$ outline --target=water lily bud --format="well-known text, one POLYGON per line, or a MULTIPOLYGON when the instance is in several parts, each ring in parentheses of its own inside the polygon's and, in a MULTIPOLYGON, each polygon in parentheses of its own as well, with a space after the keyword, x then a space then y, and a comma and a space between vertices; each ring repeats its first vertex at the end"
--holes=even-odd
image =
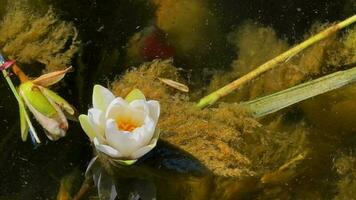
POLYGON ((106 88, 99 85, 95 85, 93 91, 93 108, 90 108, 87 115, 80 115, 79 120, 84 131, 93 142, 96 149, 99 153, 103 153, 121 164, 128 165, 135 163, 138 159, 153 149, 156 145, 159 135, 159 130, 156 126, 160 113, 160 106, 158 101, 151 100, 147 101, 145 97, 140 90, 136 89, 130 92, 125 99, 120 97, 116 97, 106 88))
POLYGON ((45 130, 47 137, 52 140, 56 140, 60 138, 65 136, 68 128, 68 123, 62 109, 66 110, 70 114, 74 114, 74 111, 68 103, 62 98, 52 91, 44 87, 35 84, 31 81, 27 81, 19 86, 19 93, 25 104, 39 123, 45 130))

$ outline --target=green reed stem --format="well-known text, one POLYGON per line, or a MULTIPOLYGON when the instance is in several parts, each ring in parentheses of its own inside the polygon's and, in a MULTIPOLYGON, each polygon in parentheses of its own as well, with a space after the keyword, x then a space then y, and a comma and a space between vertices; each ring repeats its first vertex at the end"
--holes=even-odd
POLYGON ((15 97, 18 102, 18 103, 23 104, 22 100, 17 91, 16 88, 13 83, 8 74, 6 70, 2 70, 2 73, 8 84, 11 90, 15 97))
POLYGON ((300 44, 290 49, 276 57, 272 59, 261 65, 254 70, 250 72, 238 79, 204 97, 197 103, 197 107, 202 108, 213 104, 221 98, 229 94, 246 83, 252 80, 258 76, 274 68, 279 64, 286 61, 300 52, 306 48, 319 41, 333 34, 339 30, 355 22, 356 22, 356 15, 353 16, 339 23, 334 25, 319 33, 311 37, 300 44))

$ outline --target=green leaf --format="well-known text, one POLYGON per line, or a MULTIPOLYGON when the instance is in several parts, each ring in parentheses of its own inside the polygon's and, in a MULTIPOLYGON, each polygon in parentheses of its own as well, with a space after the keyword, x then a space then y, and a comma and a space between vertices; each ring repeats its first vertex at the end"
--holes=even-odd
POLYGON ((26 112, 25 107, 22 102, 21 104, 19 101, 19 107, 20 121, 21 133, 21 137, 23 141, 26 141, 28 136, 29 127, 26 121, 26 112))
POLYGON ((75 112, 72 106, 64 99, 56 93, 51 90, 44 87, 39 86, 40 89, 46 97, 52 100, 67 112, 68 114, 73 115, 75 112))
POLYGON ((130 103, 131 102, 135 100, 142 100, 140 99, 146 100, 146 99, 143 93, 138 89, 133 89, 125 98, 126 101, 130 103))
POLYGON ((79 121, 81 125, 82 128, 87 135, 90 139, 90 140, 94 140, 93 139, 96 135, 96 133, 92 127, 90 121, 89 123, 89 119, 87 115, 81 114, 79 117, 79 121))
POLYGON ((25 101, 25 103, 29 103, 36 110, 47 117, 52 118, 56 117, 57 113, 58 114, 56 110, 49 101, 39 88, 39 87, 35 85, 30 81, 27 82, 23 83, 19 86, 19 88, 20 94, 25 101))

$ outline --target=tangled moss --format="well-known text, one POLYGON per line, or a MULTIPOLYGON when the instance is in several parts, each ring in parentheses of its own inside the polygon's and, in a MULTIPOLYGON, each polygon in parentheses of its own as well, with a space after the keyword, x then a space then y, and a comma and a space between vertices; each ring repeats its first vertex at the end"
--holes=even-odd
MULTIPOLYGON (((355 122, 356 107, 355 100, 356 96, 355 89, 356 86, 353 84, 346 87, 316 97, 300 104, 308 119, 320 129, 336 133, 350 133, 355 132, 355 122)), ((331 45, 326 50, 324 61, 326 68, 322 71, 334 71, 346 64, 356 63, 356 28, 348 30, 342 37, 334 39, 331 45)))
POLYGON ((58 18, 51 8, 44 14, 40 14, 30 9, 28 1, 10 1, 0 24, 0 47, 2 52, 11 59, 13 59, 23 63, 29 63, 38 62, 46 65, 46 71, 52 71, 60 69, 63 69, 69 65, 71 59, 78 49, 78 41, 76 40, 77 34, 76 30, 71 23, 65 22, 58 19, 58 18))
POLYGON ((334 200, 354 199, 356 195, 356 172, 355 168, 356 162, 356 157, 354 153, 350 153, 346 154, 342 153, 337 156, 338 157, 335 162, 335 168, 339 176, 339 180, 337 184, 337 193, 339 193, 335 196, 334 200))
MULTIPOLYGON (((264 74, 243 88, 236 94, 232 94, 225 100, 237 102, 243 100, 248 100, 273 93, 290 87, 305 81, 313 77, 317 77, 329 72, 335 71, 344 65, 355 62, 355 34, 352 28, 342 37, 330 37, 310 47, 298 55, 291 58, 276 68, 264 74)), ((213 91, 253 70, 260 65, 287 50, 289 46, 285 40, 278 38, 275 32, 272 28, 262 26, 251 22, 247 22, 235 32, 231 33, 230 40, 235 45, 238 50, 238 57, 232 64, 232 69, 231 73, 216 74, 209 87, 209 92, 213 91)), ((306 38, 326 28, 326 26, 315 22, 310 31, 305 37, 306 38)))
MULTIPOLYGON (((279 91, 320 76, 343 69, 348 65, 355 64, 356 60, 355 54, 356 50, 355 28, 350 28, 342 34, 330 37, 314 45, 295 56, 279 66, 254 80, 236 93, 231 94, 223 100, 230 102, 238 102, 253 99, 279 91)), ((276 34, 272 28, 260 26, 247 21, 237 32, 232 33, 231 40, 239 50, 238 57, 232 64, 232 72, 228 73, 216 74, 209 87, 209 92, 213 91, 251 71, 261 64, 276 56, 284 51, 288 48, 288 44, 283 40, 277 38, 276 34)), ((354 86, 350 86, 307 100, 299 104, 309 121, 313 124, 317 125, 321 129, 337 133, 342 132, 355 132, 354 128, 355 118, 353 117, 356 112, 356 106, 353 102, 355 97, 354 86)), ((309 32, 305 37, 306 38, 326 28, 327 25, 315 23, 309 32)))
POLYGON ((112 84, 114 93, 119 96, 124 96, 135 87, 143 91, 147 98, 159 100, 161 105, 161 115, 158 127, 163 130, 161 138, 191 154, 199 160, 216 175, 232 177, 238 178, 254 176, 259 177, 268 172, 276 170, 290 159, 303 152, 307 145, 307 141, 305 137, 306 132, 301 129, 288 132, 267 131, 254 119, 248 116, 247 112, 236 104, 221 103, 218 107, 200 110, 195 107, 195 103, 189 101, 189 96, 181 93, 165 85, 158 81, 157 77, 169 78, 175 80, 182 81, 180 78, 176 68, 172 65, 170 61, 160 61, 156 60, 151 63, 147 63, 136 69, 131 70, 112 84))

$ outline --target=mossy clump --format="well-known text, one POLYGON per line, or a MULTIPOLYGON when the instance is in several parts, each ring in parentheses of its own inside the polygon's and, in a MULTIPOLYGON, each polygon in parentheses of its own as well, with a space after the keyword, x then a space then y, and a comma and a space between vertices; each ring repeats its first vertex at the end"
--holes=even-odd
POLYGON ((138 88, 146 95, 148 99, 154 99, 159 101, 161 105, 161 115, 158 126, 162 130, 161 139, 166 141, 193 155, 196 158, 216 175, 224 177, 232 177, 239 178, 255 176, 253 177, 260 177, 265 173, 276 170, 281 166, 305 150, 307 143, 304 131, 294 131, 288 132, 269 131, 264 128, 256 120, 249 116, 247 112, 237 104, 220 103, 217 107, 201 110, 196 107, 194 102, 189 102, 189 95, 183 94, 160 82, 156 77, 161 77, 183 82, 180 78, 177 70, 170 61, 156 61, 145 64, 136 69, 129 71, 112 84, 113 92, 119 96, 124 96, 134 88, 138 88))
POLYGON ((337 194, 333 200, 337 200, 354 199, 356 195, 356 168, 355 170, 356 162, 356 157, 355 153, 342 153, 337 156, 338 157, 335 161, 335 165, 336 173, 337 171, 339 177, 339 181, 337 183, 337 194))
MULTIPOLYGON (((320 129, 339 134, 341 133, 346 134, 354 132, 356 130, 354 125, 356 122, 355 118, 356 110, 355 97, 356 99, 355 84, 351 84, 343 88, 320 95, 312 99, 302 102, 300 105, 306 115, 307 118, 320 129)), ((348 30, 340 37, 333 40, 331 45, 326 49, 325 56, 322 58, 325 64, 322 71, 326 72, 331 71, 335 71, 341 68, 347 68, 347 64, 351 67, 355 67, 356 61, 356 27, 348 30)))
MULTIPOLYGON (((229 73, 220 73, 216 74, 207 91, 211 92, 257 68, 260 65, 279 55, 290 48, 289 44, 283 39, 278 38, 276 32, 270 27, 266 27, 250 21, 246 21, 236 32, 231 33, 230 38, 231 43, 236 46, 238 54, 237 58, 231 65, 232 71, 229 73)), ((237 92, 229 95, 224 101, 235 102, 253 99, 273 93, 290 87, 300 83, 321 72, 323 67, 326 48, 330 46, 333 40, 327 39, 316 44, 299 54, 289 59, 272 70, 267 72, 249 83, 237 92)), ((316 23, 310 34, 307 34, 306 38, 324 27, 316 23)))
POLYGON ((4 14, 0 23, 0 48, 3 54, 9 58, 22 63, 43 63, 46 67, 45 71, 52 71, 66 68, 70 63, 71 59, 78 49, 77 32, 73 24, 62 21, 57 17, 52 9, 50 9, 45 13, 41 14, 32 9, 28 1, 10 1, 7 6, 6 13, 4 14))
MULTIPOLYGON (((355 27, 351 27, 338 35, 334 35, 315 44, 281 64, 274 69, 265 73, 240 89, 224 98, 223 101, 228 102, 240 102, 258 98, 296 85, 322 76, 337 71, 355 66, 356 58, 356 31, 355 27)), ((232 33, 230 38, 232 43, 235 44, 238 50, 238 57, 232 64, 232 70, 229 74, 224 72, 216 74, 209 87, 207 92, 211 92, 236 79, 251 71, 265 62, 277 56, 289 48, 289 46, 285 40, 278 38, 276 32, 271 28, 260 25, 250 22, 245 22, 236 32, 232 33)), ((299 104, 307 119, 313 124, 326 131, 338 133, 343 132, 347 133, 356 131, 353 125, 355 122, 356 104, 354 103, 355 95, 354 85, 351 85, 307 100, 299 104)), ((330 26, 325 24, 315 23, 304 37, 307 38, 330 26)))

